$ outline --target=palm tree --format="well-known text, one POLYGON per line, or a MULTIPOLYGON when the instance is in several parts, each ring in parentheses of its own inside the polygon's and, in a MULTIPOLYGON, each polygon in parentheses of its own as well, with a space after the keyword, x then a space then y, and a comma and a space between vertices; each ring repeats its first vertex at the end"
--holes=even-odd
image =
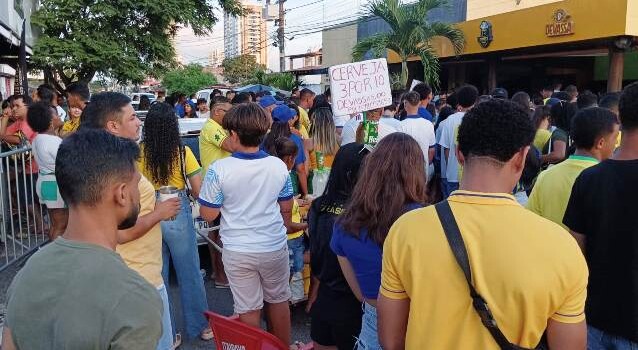
POLYGON ((432 85, 438 87, 440 83, 439 76, 440 67, 438 57, 431 43, 433 38, 439 36, 444 37, 450 40, 457 55, 461 53, 465 43, 463 33, 453 25, 439 22, 428 22, 426 18, 429 11, 447 4, 447 0, 420 0, 410 4, 401 4, 400 0, 371 0, 365 8, 369 16, 376 16, 384 20, 390 27, 390 31, 373 35, 358 42, 352 50, 352 56, 355 61, 361 60, 369 50, 375 57, 383 57, 387 50, 392 50, 400 57, 402 66, 400 80, 401 84, 407 87, 408 75, 407 59, 412 56, 419 56, 424 68, 424 79, 432 85))

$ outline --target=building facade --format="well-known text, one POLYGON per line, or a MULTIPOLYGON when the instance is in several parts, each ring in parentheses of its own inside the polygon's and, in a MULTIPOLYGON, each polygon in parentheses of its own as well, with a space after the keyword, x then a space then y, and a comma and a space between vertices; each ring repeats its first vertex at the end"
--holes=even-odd
POLYGON ((18 51, 19 51, 23 20, 26 20, 26 31, 25 38, 27 57, 33 53, 33 47, 35 39, 35 33, 32 31, 30 19, 31 15, 36 9, 37 0, 0 0, 0 90, 1 100, 14 93, 14 88, 16 68, 18 64, 18 51))
MULTIPOLYGON (((545 85, 560 84, 564 87, 570 84, 597 92, 618 91, 626 84, 638 79, 638 0, 452 0, 448 8, 432 11, 427 19, 454 24, 464 33, 466 43, 463 52, 457 57, 447 39, 435 38, 431 43, 440 57, 441 67, 441 89, 451 90, 465 83, 477 85, 484 94, 496 87, 504 87, 512 92, 521 90, 533 93, 545 85)), ((356 34, 337 28, 324 30, 323 43, 325 60, 330 59, 330 47, 342 43, 356 42, 372 35, 389 29, 383 20, 371 18, 356 24, 356 34)), ((411 57, 409 61, 410 78, 423 79, 423 68, 418 57, 411 57)), ((399 56, 388 50, 387 56, 391 72, 400 71, 399 56)), ((349 62, 351 58, 342 57, 339 62, 330 62, 330 65, 349 62)), ((338 48, 348 54, 353 45, 338 48)))
POLYGON ((225 13, 224 18, 224 58, 230 58, 245 54, 253 55, 257 63, 262 64, 267 66, 268 62, 267 47, 267 32, 266 21, 262 18, 263 5, 255 4, 246 1, 242 1, 242 6, 247 12, 246 16, 240 17, 233 16, 225 13))

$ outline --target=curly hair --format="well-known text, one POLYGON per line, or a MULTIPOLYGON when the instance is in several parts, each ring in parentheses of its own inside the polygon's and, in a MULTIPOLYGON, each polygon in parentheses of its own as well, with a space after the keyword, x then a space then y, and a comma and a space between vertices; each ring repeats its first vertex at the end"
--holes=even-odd
POLYGON ((337 219, 339 224, 343 226, 345 231, 359 238, 360 231, 365 227, 368 231, 368 237, 378 245, 382 246, 391 226, 400 216, 406 212, 406 206, 413 203, 426 204, 426 163, 420 147, 412 137, 403 133, 392 133, 381 140, 365 161, 353 191, 351 199, 344 213, 337 219))
POLYGON ((143 131, 143 156, 145 160, 145 170, 150 174, 153 182, 158 184, 167 185, 170 177, 176 166, 179 166, 179 154, 181 146, 181 141, 179 135, 179 130, 178 121, 171 106, 165 103, 155 103, 150 108, 145 120, 143 131))
POLYGON ((27 112, 27 122, 29 126, 34 131, 38 133, 42 133, 47 131, 50 127, 52 122, 54 109, 53 109, 48 101, 42 101, 35 103, 31 104, 27 112))
POLYGON ((624 89, 620 99, 619 106, 619 115, 621 123, 623 130, 633 130, 638 129, 638 81, 629 85, 624 89))
POLYGON ((534 139, 536 130, 529 116, 529 112, 517 104, 507 101, 493 99, 476 106, 465 115, 458 131, 458 146, 461 153, 468 159, 472 157, 487 157, 502 162, 507 162, 522 148, 531 144, 534 139))

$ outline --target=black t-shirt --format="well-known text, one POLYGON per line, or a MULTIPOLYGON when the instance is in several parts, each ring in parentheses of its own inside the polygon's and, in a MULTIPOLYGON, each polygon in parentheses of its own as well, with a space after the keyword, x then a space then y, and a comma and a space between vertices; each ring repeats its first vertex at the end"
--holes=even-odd
POLYGON ((312 274, 319 279, 320 283, 318 297, 312 309, 313 317, 319 317, 325 321, 336 320, 341 320, 345 317, 361 318, 361 305, 352 292, 342 272, 336 256, 330 247, 334 223, 338 215, 343 212, 345 203, 341 202, 328 202, 319 197, 313 203, 309 212, 309 231, 312 274))
POLYGON ((575 232, 586 236, 586 247, 585 254, 590 272, 586 307, 587 323, 604 331, 638 342, 638 206, 636 201, 638 197, 638 160, 623 161, 607 160, 582 172, 574 184, 568 206, 563 221, 565 225, 575 232))

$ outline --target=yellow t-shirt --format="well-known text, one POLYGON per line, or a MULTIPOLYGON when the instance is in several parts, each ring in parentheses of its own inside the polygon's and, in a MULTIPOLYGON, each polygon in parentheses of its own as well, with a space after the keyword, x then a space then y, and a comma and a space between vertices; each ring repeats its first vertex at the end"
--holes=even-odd
POLYGON ((62 127, 62 131, 66 133, 69 132, 75 132, 79 128, 80 122, 80 118, 75 118, 77 119, 69 119, 65 121, 62 127))
MULTIPOLYGON (((154 182, 150 173, 146 167, 146 160, 144 157, 144 146, 142 143, 141 148, 141 155, 142 155, 138 161, 138 168, 142 174, 150 180, 156 190, 163 186, 173 186, 180 190, 185 188, 185 184, 181 166, 179 162, 179 158, 175 159, 172 174, 169 175, 168 184, 162 184, 154 182)), ((185 160, 185 169, 187 177, 189 178, 201 172, 201 168, 196 158, 191 150, 188 146, 184 146, 185 160)))
POLYGON ((221 125, 209 117, 202 128, 199 139, 200 157, 203 169, 206 171, 211 163, 217 160, 230 156, 230 153, 221 148, 222 143, 227 139, 228 135, 221 125))
POLYGON ((552 134, 549 130, 545 129, 538 129, 535 135, 535 137, 533 143, 534 147, 536 147, 541 152, 549 140, 551 139, 552 134))
POLYGON ((622 131, 619 131, 616 142, 615 147, 616 148, 620 147, 622 136, 622 131))
POLYGON ((530 195, 527 207, 531 211, 560 225, 564 228, 568 229, 562 222, 571 194, 572 188, 576 179, 582 171, 598 163, 597 159, 589 157, 577 156, 572 155, 565 161, 549 168, 540 174, 530 195))
MULTIPOLYGON (((299 113, 300 123, 302 127, 306 129, 306 135, 308 135, 308 130, 310 130, 310 125, 311 125, 308 113, 304 108, 300 107, 299 108, 299 113)), ((308 139, 308 136, 304 137, 308 139)), ((303 136, 303 131, 302 134, 303 136)))
MULTIPOLYGON (((301 223, 301 217, 300 208, 296 200, 293 200, 292 217, 292 222, 295 223, 301 223)), ((298 238, 302 236, 303 234, 303 230, 293 233, 287 235, 288 240, 290 240, 298 238)))
POLYGON ((300 124, 299 132, 300 132, 302 140, 303 139, 309 139, 309 133, 305 126, 302 124, 300 124))
MULTIPOLYGON (((160 224, 158 222, 150 231, 139 238, 133 241, 117 246, 116 250, 128 266, 128 267, 137 272, 150 283, 157 288, 164 283, 161 275, 162 267, 162 237, 160 224)), ((140 211, 139 216, 144 216, 154 211, 156 199, 155 190, 149 180, 142 176, 139 183, 140 201, 140 211)))
MULTIPOLYGON (((480 193, 464 191, 454 191, 449 201, 467 248, 475 288, 486 300, 501 330, 508 340, 524 347, 533 348, 538 344, 547 324, 548 318, 564 323, 578 323, 585 319, 584 309, 587 291, 588 273, 587 264, 574 238, 559 226, 526 210, 509 194, 480 193)), ((383 267, 380 293, 387 298, 400 300, 410 299, 410 309, 405 349, 499 349, 497 345, 474 309, 465 278, 450 248, 434 207, 431 206, 406 213, 392 226, 383 248, 383 267)))

